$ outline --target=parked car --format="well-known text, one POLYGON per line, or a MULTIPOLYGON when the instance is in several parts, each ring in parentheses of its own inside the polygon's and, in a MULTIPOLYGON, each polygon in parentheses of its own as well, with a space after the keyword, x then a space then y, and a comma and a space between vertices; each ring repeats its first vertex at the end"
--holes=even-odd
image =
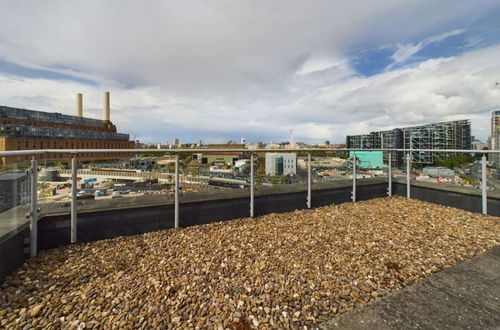
POLYGON ((105 196, 105 191, 103 190, 97 190, 94 192, 94 196, 96 197, 105 196))
POLYGON ((94 199, 95 196, 94 195, 92 192, 83 190, 81 190, 77 192, 77 199, 94 199))

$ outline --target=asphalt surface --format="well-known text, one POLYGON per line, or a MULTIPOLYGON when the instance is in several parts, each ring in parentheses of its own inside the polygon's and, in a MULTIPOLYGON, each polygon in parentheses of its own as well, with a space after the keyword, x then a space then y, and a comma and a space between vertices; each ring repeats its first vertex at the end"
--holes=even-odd
MULTIPOLYGON (((476 163, 478 164, 473 164, 471 167, 471 176, 475 183, 479 185, 480 180, 482 176, 481 167, 481 163, 476 163)), ((499 180, 492 176, 489 170, 487 172, 487 180, 488 188, 491 188, 496 190, 500 190, 500 180, 499 180)))

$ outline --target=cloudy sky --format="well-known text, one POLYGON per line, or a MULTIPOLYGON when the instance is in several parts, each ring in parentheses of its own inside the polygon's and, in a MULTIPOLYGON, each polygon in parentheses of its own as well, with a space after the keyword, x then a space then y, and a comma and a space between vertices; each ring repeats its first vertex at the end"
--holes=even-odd
POLYGON ((471 119, 474 135, 483 140, 487 138, 491 111, 500 105, 500 46, 500 2, 496 0, 352 0, 348 1, 326 0, 260 0, 106 1, 0 0, 0 105, 75 114, 75 93, 84 92, 84 115, 97 118, 102 118, 102 92, 111 91, 111 118, 121 131, 145 142, 165 142, 177 137, 184 141, 224 142, 245 137, 250 141, 279 141, 287 139, 289 130, 293 129, 295 141, 316 142, 344 142, 346 134, 360 134, 375 130, 455 119, 471 119))

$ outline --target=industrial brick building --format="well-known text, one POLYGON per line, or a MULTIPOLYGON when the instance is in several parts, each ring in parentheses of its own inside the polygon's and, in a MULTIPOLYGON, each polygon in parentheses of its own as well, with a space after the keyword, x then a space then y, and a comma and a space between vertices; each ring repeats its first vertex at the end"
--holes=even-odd
MULTIPOLYGON (((82 94, 77 94, 77 116, 64 115, 60 113, 54 113, 0 106, 0 151, 48 149, 135 149, 135 143, 129 140, 129 134, 117 133, 117 128, 110 120, 109 92, 104 94, 104 118, 101 120, 83 117, 83 109, 82 94)), ((85 159, 109 158, 125 156, 114 153, 85 154, 85 159)), ((6 164, 28 160, 27 157, 16 158, 12 157, 1 157, 0 164, 6 164)), ((40 155, 38 159, 48 159, 52 160, 67 159, 68 155, 60 154, 40 155)))
MULTIPOLYGON (((469 120, 457 120, 410 127, 400 128, 384 131, 371 132, 370 134, 362 135, 347 136, 347 148, 366 149, 431 149, 435 150, 446 149, 471 149, 471 125, 469 120)), ((412 154, 412 162, 415 163, 425 165, 433 164, 436 160, 443 160, 455 155, 450 153, 426 152, 415 150, 412 154)), ((393 166, 400 166, 403 162, 403 156, 401 153, 393 154, 393 166)), ((388 153, 384 153, 384 161, 387 165, 388 157, 388 153)))

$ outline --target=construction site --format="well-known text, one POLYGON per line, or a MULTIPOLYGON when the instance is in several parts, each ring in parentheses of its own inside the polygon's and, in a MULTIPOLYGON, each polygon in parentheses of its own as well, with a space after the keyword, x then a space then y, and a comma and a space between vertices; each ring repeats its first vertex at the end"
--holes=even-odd
MULTIPOLYGON (((471 125, 470 120, 459 120, 455 121, 442 122, 410 127, 400 128, 384 131, 378 131, 363 135, 355 135, 347 136, 346 142, 347 148, 360 149, 415 149, 411 154, 413 163, 424 165, 431 165, 437 160, 443 160, 457 155, 449 152, 446 153, 417 151, 420 149, 427 149, 440 150, 453 149, 458 150, 471 149, 471 125)), ((403 165, 403 155, 400 154, 392 159, 394 168, 403 165)), ((388 152, 384 153, 384 160, 387 165, 388 159, 388 152)))

